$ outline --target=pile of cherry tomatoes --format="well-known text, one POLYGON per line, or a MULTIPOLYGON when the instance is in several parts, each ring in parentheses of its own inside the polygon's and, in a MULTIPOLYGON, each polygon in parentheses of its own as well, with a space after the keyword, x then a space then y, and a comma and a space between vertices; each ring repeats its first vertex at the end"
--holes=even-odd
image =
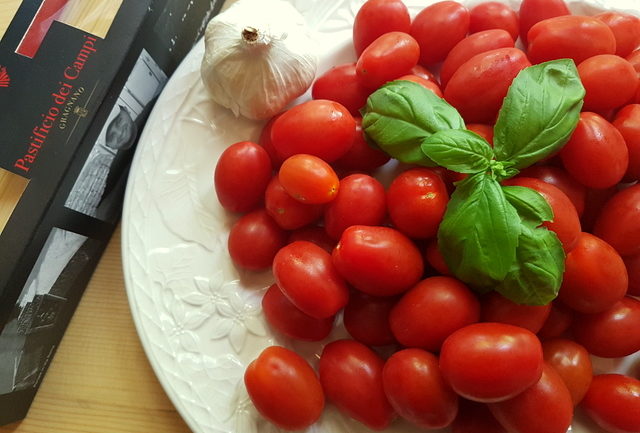
POLYGON ((272 269, 275 281, 262 300, 264 315, 274 331, 303 341, 323 341, 340 321, 352 338, 325 343, 316 370, 302 357, 283 347, 269 347, 246 369, 245 386, 258 411, 277 426, 294 431, 314 424, 329 401, 343 413, 378 431, 387 428, 397 416, 425 429, 448 427, 455 433, 565 433, 578 406, 603 429, 615 433, 640 432, 640 382, 637 375, 593 374, 591 356, 615 358, 628 356, 640 350, 640 230, 640 32, 640 18, 625 13, 607 12, 592 17, 571 15, 563 0, 523 0, 518 12, 498 2, 484 2, 470 9, 454 1, 442 1, 425 8, 412 19, 401 0, 367 0, 354 21, 353 42, 358 61, 334 67, 315 80, 311 99, 284 112, 267 122, 257 143, 247 141, 233 144, 222 153, 215 171, 215 188, 220 202, 227 211, 242 214, 229 232, 228 250, 236 266, 250 270, 272 269), (478 293, 451 275, 438 249, 436 234, 451 192, 462 175, 438 167, 430 168, 398 164, 391 178, 381 182, 380 167, 388 167, 389 156, 365 142, 359 113, 369 94, 386 82, 397 79, 416 81, 443 98, 462 113, 468 127, 491 142, 495 118, 511 82, 522 68, 556 58, 573 58, 586 91, 583 112, 574 134, 558 154, 527 169, 506 183, 534 188, 550 203, 555 219, 546 226, 557 234, 566 252, 565 274, 558 298, 546 306, 518 305, 495 292, 478 293))

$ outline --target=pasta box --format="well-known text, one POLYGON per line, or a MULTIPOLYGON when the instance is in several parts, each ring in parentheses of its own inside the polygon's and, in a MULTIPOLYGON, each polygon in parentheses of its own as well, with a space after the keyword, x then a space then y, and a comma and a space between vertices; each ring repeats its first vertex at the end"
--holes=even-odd
POLYGON ((221 8, 222 0, 0 0, 0 426, 24 418, 84 289, 119 219, 128 169, 138 136, 157 97, 172 72, 203 32, 208 21, 221 8))

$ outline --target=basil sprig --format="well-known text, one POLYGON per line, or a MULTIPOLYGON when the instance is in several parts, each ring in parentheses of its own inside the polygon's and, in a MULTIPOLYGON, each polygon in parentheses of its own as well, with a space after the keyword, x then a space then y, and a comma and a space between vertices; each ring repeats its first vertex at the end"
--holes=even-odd
POLYGON ((558 237, 541 225, 553 219, 553 212, 544 198, 534 190, 522 187, 500 185, 501 181, 515 175, 522 169, 558 151, 569 139, 578 122, 585 93, 573 60, 563 59, 535 65, 521 71, 511 84, 494 128, 494 147, 478 135, 466 129, 459 113, 445 101, 419 85, 405 81, 396 81, 386 84, 371 95, 363 111, 363 127, 369 140, 400 161, 427 166, 439 165, 470 176, 460 182, 452 195, 438 233, 438 245, 449 268, 455 276, 480 291, 495 290, 517 303, 533 305, 547 304, 556 297, 562 281, 565 255, 558 237))

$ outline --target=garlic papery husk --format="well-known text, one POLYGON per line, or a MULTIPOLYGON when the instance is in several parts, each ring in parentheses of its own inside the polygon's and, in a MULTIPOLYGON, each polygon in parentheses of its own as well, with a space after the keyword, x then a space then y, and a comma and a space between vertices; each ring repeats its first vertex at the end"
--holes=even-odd
POLYGON ((239 0, 210 21, 205 32, 205 53, 201 68, 202 79, 213 100, 219 104, 232 110, 236 116, 241 115, 251 119, 266 119, 278 113, 290 102, 305 92, 311 85, 317 69, 317 58, 310 32, 302 15, 288 2, 281 0, 239 0))

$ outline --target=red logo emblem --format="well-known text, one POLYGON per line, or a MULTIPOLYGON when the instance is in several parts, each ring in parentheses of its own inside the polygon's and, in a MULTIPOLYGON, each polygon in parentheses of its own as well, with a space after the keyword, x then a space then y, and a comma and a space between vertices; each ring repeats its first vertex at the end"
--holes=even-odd
POLYGON ((0 66, 0 87, 9 87, 10 81, 10 77, 6 70, 6 67, 0 66))

